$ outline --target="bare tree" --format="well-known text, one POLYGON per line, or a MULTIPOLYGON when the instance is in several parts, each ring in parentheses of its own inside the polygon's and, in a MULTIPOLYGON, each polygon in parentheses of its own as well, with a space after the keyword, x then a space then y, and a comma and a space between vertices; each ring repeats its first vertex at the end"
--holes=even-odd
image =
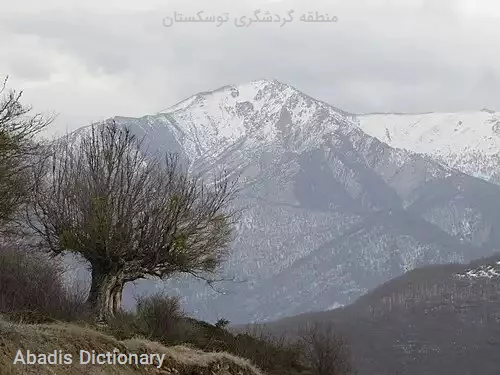
POLYGON ((306 364, 312 369, 314 375, 346 375, 355 373, 351 357, 351 350, 346 340, 339 334, 336 331, 333 324, 329 323, 320 323, 316 322, 307 324, 306 326, 299 329, 300 341, 303 347, 303 353, 306 364))
POLYGON ((92 279, 88 303, 94 310, 99 321, 106 320, 113 316, 121 306, 121 298, 125 283, 139 279, 155 277, 165 279, 180 271, 209 280, 226 256, 236 213, 230 208, 235 192, 234 185, 221 175, 208 188, 198 177, 190 177, 173 154, 168 154, 164 162, 156 157, 147 156, 142 143, 127 129, 121 128, 112 121, 99 126, 95 125, 78 137, 67 137, 53 146, 51 157, 35 171, 37 184, 33 197, 33 203, 27 216, 28 225, 42 238, 42 245, 48 247, 53 254, 60 254, 66 251, 79 253, 90 265, 92 279))
POLYGON ((7 90, 7 77, 0 85, 0 224, 4 224, 12 220, 12 216, 24 201, 32 184, 26 169, 34 161, 32 157, 39 149, 34 137, 52 121, 52 117, 44 117, 40 114, 28 115, 32 108, 21 104, 22 91, 7 90))

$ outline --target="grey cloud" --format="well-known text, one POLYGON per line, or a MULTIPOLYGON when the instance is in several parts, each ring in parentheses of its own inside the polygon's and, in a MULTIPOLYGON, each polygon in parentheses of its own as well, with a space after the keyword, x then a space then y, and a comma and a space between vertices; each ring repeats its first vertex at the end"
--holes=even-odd
MULTIPOLYGON (((108 9, 95 0, 89 0, 84 8, 62 10, 3 13, 0 17, 1 24, 0 35, 4 38, 32 37, 38 40, 32 51, 38 58, 35 65, 30 55, 19 54, 19 47, 7 46, 0 69, 12 68, 12 74, 20 76, 29 86, 33 80, 46 78, 46 90, 54 96, 42 99, 58 105, 61 88, 55 89, 48 77, 68 67, 59 61, 71 61, 79 67, 73 67, 81 79, 72 90, 77 98, 96 97, 95 104, 81 108, 65 99, 63 108, 56 108, 66 118, 76 120, 86 116, 97 118, 114 110, 124 110, 123 115, 138 115, 163 109, 192 94, 232 83, 240 83, 259 78, 277 78, 293 85, 311 95, 352 112, 391 111, 411 111, 476 109, 499 104, 500 47, 496 41, 500 36, 498 19, 471 17, 464 14, 459 1, 444 0, 314 1, 310 2, 284 1, 278 3, 230 1, 182 3, 178 1, 162 3, 143 2, 146 10, 108 9), (294 8, 297 13, 318 10, 337 15, 340 22, 329 25, 306 25, 295 22, 282 28, 256 25, 246 29, 239 29, 229 24, 219 28, 212 25, 178 24, 166 29, 162 24, 162 19, 176 10, 192 15, 201 10, 208 12, 230 12, 231 16, 249 14, 258 8, 284 12, 294 8), (90 77, 98 82, 100 76, 118 82, 119 92, 89 87, 84 82, 90 77)), ((483 0, 484 4, 495 4, 487 0, 483 0)))

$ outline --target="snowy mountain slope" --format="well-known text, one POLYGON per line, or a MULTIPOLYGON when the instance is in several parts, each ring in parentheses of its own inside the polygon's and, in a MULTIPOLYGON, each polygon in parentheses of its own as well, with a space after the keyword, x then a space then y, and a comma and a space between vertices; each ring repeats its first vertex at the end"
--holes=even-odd
POLYGON ((393 147, 409 150, 418 153, 428 155, 449 166, 472 176, 500 183, 500 113, 484 109, 476 112, 441 113, 411 114, 370 114, 357 116, 359 127, 368 134, 373 136, 393 147))
POLYGON ((430 182, 413 193, 414 199, 413 203, 407 208, 411 211, 439 227, 451 235, 457 237, 463 242, 468 242, 478 246, 486 246, 493 249, 500 249, 500 231, 496 224, 500 210, 500 202, 498 198, 498 185, 489 183, 481 179, 469 178, 467 175, 451 175, 444 179, 430 182))
MULTIPOLYGON (((245 298, 241 298, 245 310, 252 313, 256 320, 263 320, 271 315, 275 318, 301 313, 305 311, 315 311, 326 310, 335 304, 347 305, 377 285, 399 275, 404 271, 428 264, 462 262, 469 257, 470 247, 444 233, 438 228, 407 212, 384 211, 371 214, 339 236, 323 243, 312 252, 300 258, 276 274, 270 279, 264 281, 245 298)), ((232 300, 224 297, 218 300, 232 300)))
POLYGON ((216 295, 204 286, 183 278, 169 281, 166 287, 183 295, 187 309, 206 319, 212 320, 223 316, 234 322, 244 323, 253 320, 265 320, 349 302, 371 287, 420 264, 470 260, 488 253, 500 243, 494 233, 500 233, 500 218, 492 212, 491 204, 481 196, 500 202, 500 187, 460 173, 427 157, 391 147, 366 133, 357 125, 355 117, 325 103, 315 100, 290 86, 276 81, 261 80, 238 86, 227 86, 217 90, 198 94, 162 112, 138 118, 114 117, 117 122, 144 137, 151 149, 179 152, 189 164, 192 172, 208 174, 223 169, 239 175, 241 192, 237 203, 246 208, 237 229, 230 260, 224 267, 224 273, 245 282, 225 283, 221 286, 228 294, 216 295), (463 181, 454 189, 444 189, 450 181, 463 181), (455 214, 446 220, 441 217, 453 209, 455 214), (455 204, 463 196, 469 197, 465 204, 455 204), (317 271, 320 265, 328 266, 330 271, 317 271), (307 273, 314 276, 309 284, 307 273), (370 225, 368 218, 377 218, 370 225))

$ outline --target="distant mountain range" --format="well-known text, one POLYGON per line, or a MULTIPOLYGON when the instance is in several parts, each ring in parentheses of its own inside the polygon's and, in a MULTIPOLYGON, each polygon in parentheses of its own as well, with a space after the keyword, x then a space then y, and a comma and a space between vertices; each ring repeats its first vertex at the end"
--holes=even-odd
MULTIPOLYGON (((214 91, 200 93, 162 112, 138 118, 114 117, 116 121, 146 139, 152 150, 179 152, 193 173, 209 174, 224 169, 240 177, 241 191, 237 204, 246 208, 239 223, 230 259, 223 269, 224 275, 241 280, 217 285, 227 294, 219 294, 202 284, 187 278, 180 278, 166 282, 166 289, 183 296, 186 309, 207 321, 223 317, 235 323, 272 320, 309 311, 322 310, 351 303, 371 289, 407 271, 423 265, 468 261, 491 254, 500 248, 500 194, 492 149, 484 149, 485 171, 467 165, 468 158, 475 160, 475 141, 488 133, 495 142, 500 142, 500 133, 484 131, 481 136, 472 137, 474 127, 494 127, 495 113, 406 115, 353 115, 314 99, 290 86, 274 80, 261 80, 237 86, 226 86, 214 91), (425 144, 450 143, 455 139, 458 147, 448 147, 464 158, 459 162, 436 146, 425 148, 425 144), (456 138, 450 139, 450 123, 458 128, 456 138), (419 147, 411 142, 421 139, 419 147), (442 122, 448 125, 432 128, 442 122), (417 123, 418 116, 426 119, 417 123), (441 138, 436 132, 442 128, 441 138)), ((143 284, 139 290, 151 289, 151 284, 143 284)))
POLYGON ((346 336, 352 348, 355 366, 359 375, 433 375, 437 374, 484 375, 495 375, 499 373, 500 360, 500 254, 465 265, 450 264, 429 266, 411 271, 382 285, 365 295, 349 306, 331 311, 305 314, 266 325, 274 334, 295 336, 297 328, 311 322, 333 322, 339 332, 346 336))

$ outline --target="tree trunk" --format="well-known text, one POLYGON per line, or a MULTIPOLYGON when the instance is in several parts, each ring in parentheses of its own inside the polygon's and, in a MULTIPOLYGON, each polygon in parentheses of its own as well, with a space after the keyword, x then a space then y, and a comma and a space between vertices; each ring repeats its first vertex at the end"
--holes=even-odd
POLYGON ((112 292, 112 298, 110 302, 112 304, 111 308, 113 312, 113 315, 115 315, 121 311, 122 307, 122 299, 124 284, 123 282, 118 282, 115 286, 112 292))
POLYGON ((103 271, 98 267, 92 266, 92 279, 91 286, 87 302, 95 315, 97 322, 106 322, 115 315, 117 303, 121 303, 121 293, 123 289, 123 273, 119 271, 103 271))

